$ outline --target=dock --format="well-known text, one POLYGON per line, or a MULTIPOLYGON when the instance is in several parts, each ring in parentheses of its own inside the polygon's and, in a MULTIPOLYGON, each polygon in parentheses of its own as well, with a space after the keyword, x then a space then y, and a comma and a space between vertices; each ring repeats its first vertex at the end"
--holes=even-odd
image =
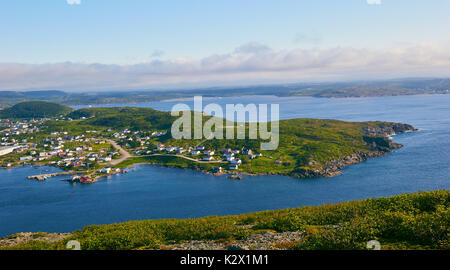
POLYGON ((43 181, 47 179, 48 178, 58 176, 66 175, 81 174, 88 173, 85 171, 74 171, 70 172, 65 172, 53 173, 37 175, 28 176, 28 179, 35 179, 39 181, 43 181))

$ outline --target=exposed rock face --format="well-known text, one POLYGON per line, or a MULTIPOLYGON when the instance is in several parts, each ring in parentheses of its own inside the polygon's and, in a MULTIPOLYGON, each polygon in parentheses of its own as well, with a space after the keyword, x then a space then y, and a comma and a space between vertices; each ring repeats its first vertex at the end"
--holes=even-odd
POLYGON ((389 136, 396 134, 414 131, 418 130, 411 125, 399 123, 382 123, 377 127, 366 127, 362 130, 364 135, 363 139, 365 142, 371 149, 370 151, 364 151, 355 153, 337 160, 332 160, 322 167, 314 169, 299 169, 293 174, 291 176, 299 178, 333 177, 341 174, 341 169, 349 165, 359 163, 365 161, 369 158, 373 158, 382 156, 390 152, 394 149, 400 148, 404 145, 393 142, 389 136))
POLYGON ((161 246, 160 249, 181 250, 282 250, 287 249, 292 245, 300 243, 304 236, 304 232, 284 232, 282 233, 268 232, 258 234, 254 234, 244 240, 220 241, 211 241, 199 240, 187 241, 183 243, 177 243, 161 246))
POLYGON ((22 243, 33 241, 55 242, 63 240, 71 236, 73 234, 69 233, 19 233, 0 239, 0 247, 4 247, 13 246, 22 243))
POLYGON ((379 151, 390 152, 391 150, 392 149, 401 148, 403 145, 393 142, 389 137, 378 137, 364 136, 363 139, 367 145, 371 147, 371 150, 375 151, 379 151))
POLYGON ((418 130, 412 126, 407 124, 397 123, 382 123, 377 127, 365 127, 363 131, 366 135, 383 137, 392 135, 407 132, 414 131, 418 130))

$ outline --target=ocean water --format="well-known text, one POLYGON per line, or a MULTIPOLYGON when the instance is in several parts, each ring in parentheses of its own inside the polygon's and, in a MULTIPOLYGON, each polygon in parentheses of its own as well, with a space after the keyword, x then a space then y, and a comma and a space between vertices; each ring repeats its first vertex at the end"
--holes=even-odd
MULTIPOLYGON (((113 176, 91 185, 72 184, 62 181, 65 177, 55 177, 43 182, 32 181, 25 178, 29 175, 58 170, 50 167, 35 168, 30 166, 0 171, 0 236, 27 231, 69 232, 91 224, 104 224, 138 219, 198 217, 210 215, 236 214, 262 210, 322 204, 426 190, 450 189, 450 95, 421 95, 415 96, 381 97, 371 98, 321 99, 308 97, 282 98, 262 96, 204 99, 204 104, 214 102, 222 105, 240 103, 270 104, 275 103, 280 104, 280 114, 283 119, 302 117, 337 119, 352 121, 370 121, 378 120, 408 123, 414 125, 420 131, 393 136, 395 141, 405 146, 388 155, 344 168, 342 175, 332 178, 298 179, 282 176, 267 176, 247 177, 240 181, 230 180, 224 176, 216 177, 187 170, 142 165, 134 168, 127 174, 113 176)), ((190 100, 138 104, 129 106, 152 107, 159 110, 170 110, 173 105, 180 102, 192 105, 190 100)))

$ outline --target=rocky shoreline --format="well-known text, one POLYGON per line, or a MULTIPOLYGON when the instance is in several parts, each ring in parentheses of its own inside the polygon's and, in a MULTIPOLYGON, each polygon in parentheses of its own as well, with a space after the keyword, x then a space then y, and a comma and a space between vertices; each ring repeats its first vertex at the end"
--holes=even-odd
POLYGON ((289 176, 300 178, 307 178, 330 177, 336 176, 342 174, 341 169, 350 165, 363 162, 370 158, 374 158, 383 156, 391 152, 395 149, 403 147, 403 145, 398 143, 393 142, 390 136, 403 133, 417 131, 417 129, 412 126, 407 124, 397 123, 386 124, 382 123, 377 127, 367 127, 363 129, 364 134, 363 138, 365 142, 371 149, 370 151, 361 151, 348 156, 346 156, 340 159, 330 161, 323 167, 315 169, 300 169, 289 176))

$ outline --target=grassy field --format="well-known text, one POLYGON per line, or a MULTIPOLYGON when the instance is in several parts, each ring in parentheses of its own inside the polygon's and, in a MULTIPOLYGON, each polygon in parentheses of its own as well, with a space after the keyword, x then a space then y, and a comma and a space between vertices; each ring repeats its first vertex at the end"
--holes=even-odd
POLYGON ((145 220, 106 225, 91 225, 74 232, 70 238, 57 242, 31 241, 3 249, 65 249, 65 244, 70 240, 76 240, 80 242, 83 250, 113 250, 156 249, 170 242, 178 243, 191 240, 222 240, 245 239, 252 234, 268 231, 283 232, 302 231, 306 235, 300 243, 285 243, 291 250, 354 250, 365 249, 368 241, 377 239, 381 244, 383 249, 449 249, 450 225, 450 191, 442 190, 399 195, 391 197, 371 199, 309 207, 260 212, 230 216, 218 216, 190 219, 145 220))

